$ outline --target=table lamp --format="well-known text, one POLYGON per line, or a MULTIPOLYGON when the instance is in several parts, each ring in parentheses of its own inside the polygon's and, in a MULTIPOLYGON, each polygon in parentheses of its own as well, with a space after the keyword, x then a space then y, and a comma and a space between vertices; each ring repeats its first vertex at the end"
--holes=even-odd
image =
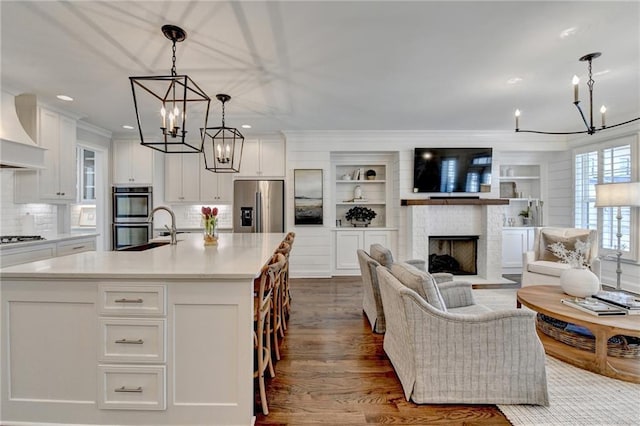
POLYGON ((636 206, 640 206, 640 182, 626 182, 622 183, 599 184, 595 185, 596 193, 596 200, 595 207, 617 207, 617 247, 616 290, 621 290, 621 258, 622 254, 621 247, 621 219, 622 221, 621 207, 626 206, 632 207, 636 206))

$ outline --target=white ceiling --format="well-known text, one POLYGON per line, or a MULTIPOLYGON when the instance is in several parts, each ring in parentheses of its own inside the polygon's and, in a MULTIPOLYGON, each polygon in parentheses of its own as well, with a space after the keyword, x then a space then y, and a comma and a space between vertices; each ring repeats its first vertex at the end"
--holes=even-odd
POLYGON ((1 1, 1 84, 22 92, 35 93, 40 99, 80 114, 85 121, 120 134, 123 124, 136 125, 129 76, 168 75, 171 67, 171 43, 159 30, 164 23, 184 27, 189 37, 177 46, 177 74, 187 74, 213 99, 209 125, 220 123, 220 105, 214 97, 217 92, 233 96, 226 109, 226 125, 252 124, 253 128, 244 134, 294 130, 513 130, 515 107, 522 109, 521 128, 563 131, 582 130, 584 126, 573 104, 572 75, 581 77, 581 97, 587 106, 586 63, 577 59, 588 52, 600 51, 604 54, 594 61, 596 109, 606 103, 609 124, 640 116, 640 2, 458 1, 255 1, 1 1), (76 101, 63 104, 54 97, 59 94, 71 95, 76 101), (575 27, 573 35, 561 38, 561 31, 575 27), (523 79, 514 85, 506 82, 515 77, 523 79))

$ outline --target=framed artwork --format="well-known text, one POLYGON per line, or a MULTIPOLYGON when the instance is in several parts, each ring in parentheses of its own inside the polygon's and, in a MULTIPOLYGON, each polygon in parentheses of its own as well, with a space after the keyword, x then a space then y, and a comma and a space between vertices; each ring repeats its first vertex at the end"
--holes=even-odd
POLYGON ((294 225, 323 225, 323 169, 294 169, 294 225))
POLYGON ((81 207, 80 212, 79 222, 79 226, 96 227, 96 207, 81 207))

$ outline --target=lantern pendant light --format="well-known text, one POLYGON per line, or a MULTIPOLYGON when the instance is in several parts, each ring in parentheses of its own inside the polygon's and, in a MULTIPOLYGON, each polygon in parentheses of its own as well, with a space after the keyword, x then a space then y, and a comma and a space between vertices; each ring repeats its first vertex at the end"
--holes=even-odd
POLYGON ((244 136, 235 128, 225 127, 225 103, 231 99, 230 95, 222 94, 217 94, 216 97, 222 104, 222 126, 218 127, 202 128, 202 150, 204 154, 205 168, 210 171, 217 173, 228 173, 239 172, 244 141, 244 136))
POLYGON ((166 38, 172 41, 172 62, 171 75, 153 76, 129 77, 133 94, 134 103, 140 136, 141 144, 164 153, 200 153, 202 149, 202 136, 198 129, 206 127, 210 103, 210 98, 193 80, 186 75, 178 75, 176 71, 176 43, 186 40, 186 32, 179 27, 172 25, 163 25, 162 31, 166 38))

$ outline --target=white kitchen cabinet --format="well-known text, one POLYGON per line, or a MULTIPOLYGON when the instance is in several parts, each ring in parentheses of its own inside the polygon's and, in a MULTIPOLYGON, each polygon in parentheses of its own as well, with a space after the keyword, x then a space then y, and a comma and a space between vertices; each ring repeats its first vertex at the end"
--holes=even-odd
POLYGON ((504 228, 502 232, 502 261, 503 273, 521 273, 521 269, 523 264, 523 254, 533 249, 534 239, 534 228, 517 228, 504 228))
POLYGON ((54 240, 43 240, 21 243, 2 245, 0 252, 0 267, 4 267, 41 260, 53 258, 54 257, 96 250, 96 236, 79 236, 65 238, 59 241, 54 240))
MULTIPOLYGON (((40 411, 48 407, 49 411, 43 416, 49 421, 57 423, 55 406, 65 406, 67 411, 95 405, 97 384, 96 363, 96 348, 98 344, 95 287, 84 283, 54 281, 3 283, 2 292, 3 313, 9 321, 3 321, 3 346, 11 348, 9 357, 3 357, 3 377, 11 377, 9 385, 11 400, 20 402, 19 410, 25 413, 40 411)), ((3 403, 3 411, 6 406, 6 399, 3 403)))
POLYGON ((37 107, 37 136, 38 144, 47 150, 45 154, 45 168, 41 170, 18 171, 15 175, 15 203, 41 202, 58 203, 76 201, 76 120, 42 107, 37 107))
POLYGON ((16 247, 2 247, 2 251, 0 253, 0 267, 4 267, 41 260, 52 258, 56 256, 56 243, 52 242, 48 242, 46 243, 16 247))
POLYGON ((220 204, 232 204, 233 200, 233 178, 234 174, 230 173, 214 173, 205 169, 203 163, 200 169, 200 201, 204 202, 220 204))
POLYGON ((165 201, 181 203, 184 202, 196 202, 200 201, 200 185, 201 155, 197 154, 165 154, 165 201))
POLYGON ((335 243, 336 248, 335 271, 334 275, 360 275, 360 270, 357 255, 357 250, 362 249, 368 252, 371 244, 378 243, 388 248, 395 253, 395 241, 394 237, 395 231, 386 229, 378 229, 372 228, 366 229, 358 228, 360 229, 353 228, 353 230, 349 229, 340 229, 336 230, 335 243))
POLYGON ((113 183, 118 184, 151 185, 153 182, 153 149, 142 146, 138 140, 117 140, 112 143, 113 149, 113 183))
POLYGON ((241 167, 238 176, 245 177, 281 177, 285 175, 285 142, 282 140, 245 140, 243 150, 241 162, 241 167))

